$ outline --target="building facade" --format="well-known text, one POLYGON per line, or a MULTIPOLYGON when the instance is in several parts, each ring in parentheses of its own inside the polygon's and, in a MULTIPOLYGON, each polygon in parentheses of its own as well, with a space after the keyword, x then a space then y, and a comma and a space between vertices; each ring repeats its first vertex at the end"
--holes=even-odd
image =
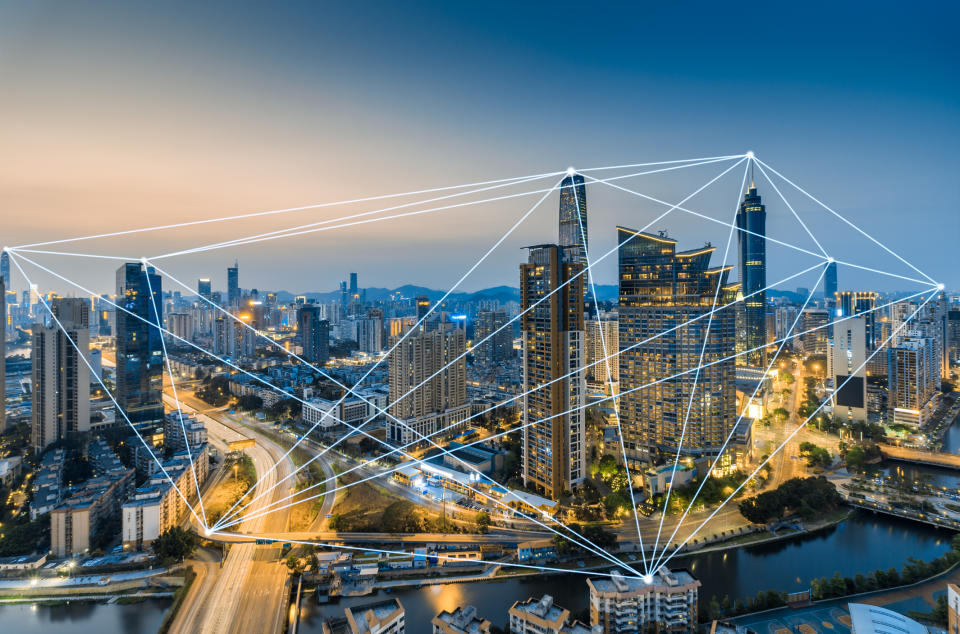
POLYGON ((739 272, 741 288, 744 297, 741 328, 737 335, 742 341, 742 349, 748 351, 742 358, 746 365, 763 366, 765 358, 764 347, 767 343, 766 328, 766 249, 765 230, 766 212, 756 188, 752 184, 746 193, 736 216, 736 224, 738 232, 739 258, 739 272))
POLYGON ((661 568, 648 582, 640 578, 627 578, 617 574, 609 578, 589 579, 591 625, 601 627, 604 634, 638 634, 652 630, 672 632, 696 632, 697 626, 698 590, 701 584, 686 571, 671 571, 661 568))
POLYGON ((142 434, 155 435, 161 433, 164 413, 162 401, 162 384, 164 368, 160 326, 163 312, 162 305, 161 279, 151 266, 145 269, 142 263, 126 263, 117 270, 117 304, 125 310, 116 310, 116 400, 121 411, 117 413, 117 422, 125 422, 124 415, 142 434))

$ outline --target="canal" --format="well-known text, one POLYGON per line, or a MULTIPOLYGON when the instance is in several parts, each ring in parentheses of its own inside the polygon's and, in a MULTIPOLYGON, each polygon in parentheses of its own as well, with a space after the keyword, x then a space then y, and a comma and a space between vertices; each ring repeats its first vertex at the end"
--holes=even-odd
MULTIPOLYGON (((701 600, 708 601, 712 595, 742 598, 770 589, 789 591, 808 589, 812 579, 839 573, 845 576, 868 573, 878 568, 901 567, 909 557, 928 560, 943 554, 949 547, 951 533, 921 524, 859 511, 841 524, 817 533, 776 542, 675 559, 671 566, 688 568, 702 582, 701 600)), ((396 597, 404 604, 410 626, 421 627, 442 610, 450 610, 460 605, 474 605, 482 616, 501 626, 505 624, 507 611, 515 600, 551 593, 558 604, 571 610, 575 616, 589 608, 585 577, 579 573, 492 582, 430 586, 420 589, 407 589, 363 597, 342 598, 336 603, 319 606, 310 598, 303 602, 302 633, 320 633, 322 620, 330 616, 342 616, 345 607, 367 603, 382 598, 396 597)))
POLYGON ((104 602, 80 601, 57 605, 30 605, 26 604, 0 605, 0 631, 19 634, 48 634, 53 631, 59 634, 140 634, 146 632, 157 632, 173 599, 157 598, 129 604, 108 604, 104 602))

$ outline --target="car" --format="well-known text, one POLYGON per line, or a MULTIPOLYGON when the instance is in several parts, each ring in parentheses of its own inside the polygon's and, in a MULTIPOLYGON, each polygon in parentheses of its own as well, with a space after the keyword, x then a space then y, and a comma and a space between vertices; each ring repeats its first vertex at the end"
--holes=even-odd
POLYGON ((327 515, 326 513, 326 518, 329 519, 330 519, 334 516, 333 515, 328 513, 327 515))

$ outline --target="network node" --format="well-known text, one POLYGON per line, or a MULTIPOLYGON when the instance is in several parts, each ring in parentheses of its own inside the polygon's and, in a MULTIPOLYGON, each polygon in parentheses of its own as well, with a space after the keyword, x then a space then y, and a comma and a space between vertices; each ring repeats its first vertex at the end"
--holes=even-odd
POLYGON ((576 169, 572 166, 567 168, 566 172, 567 176, 574 176, 576 173, 576 169))
POLYGON ((835 262, 835 258, 829 255, 827 259, 828 263, 833 263, 835 262))
POLYGON ((651 574, 646 574, 641 577, 641 579, 645 584, 649 585, 653 583, 653 575, 651 574))
POLYGON ((146 265, 148 262, 146 257, 144 255, 140 260, 142 264, 146 265))
POLYGON ((755 157, 754 153, 753 151, 749 151, 746 153, 746 157, 750 159, 754 159, 755 157))
POLYGON ((8 252, 9 250, 10 249, 6 246, 3 246, 2 249, 3 252, 8 252))
POLYGON ((209 527, 205 527, 207 528, 204 528, 204 535, 205 537, 209 537, 212 533, 212 531, 209 527))
POLYGON ((942 290, 941 291, 945 289, 945 287, 944 283, 938 283, 937 286, 938 290, 942 290))

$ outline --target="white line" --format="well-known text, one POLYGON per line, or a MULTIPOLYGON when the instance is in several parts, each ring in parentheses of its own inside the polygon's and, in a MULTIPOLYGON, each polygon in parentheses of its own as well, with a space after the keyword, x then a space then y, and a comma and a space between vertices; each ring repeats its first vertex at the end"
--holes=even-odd
MULTIPOLYGON (((724 505, 728 502, 749 482, 756 476, 760 469, 795 436, 823 407, 831 399, 825 399, 822 403, 786 438, 780 446, 771 453, 724 501, 667 557, 659 565, 664 566, 676 555, 691 538, 709 522, 724 505)), ((908 319, 901 323, 882 344, 875 349, 860 366, 845 379, 835 390, 838 390, 855 377, 856 373, 866 366, 873 357, 888 344, 891 339, 934 297, 938 291, 934 291, 911 315, 908 319)))
POLYGON ((770 178, 758 161, 757 166, 759 167, 761 172, 768 182, 804 229, 819 249, 820 249, 824 256, 829 258, 829 255, 808 227, 800 217, 780 190, 770 178))

